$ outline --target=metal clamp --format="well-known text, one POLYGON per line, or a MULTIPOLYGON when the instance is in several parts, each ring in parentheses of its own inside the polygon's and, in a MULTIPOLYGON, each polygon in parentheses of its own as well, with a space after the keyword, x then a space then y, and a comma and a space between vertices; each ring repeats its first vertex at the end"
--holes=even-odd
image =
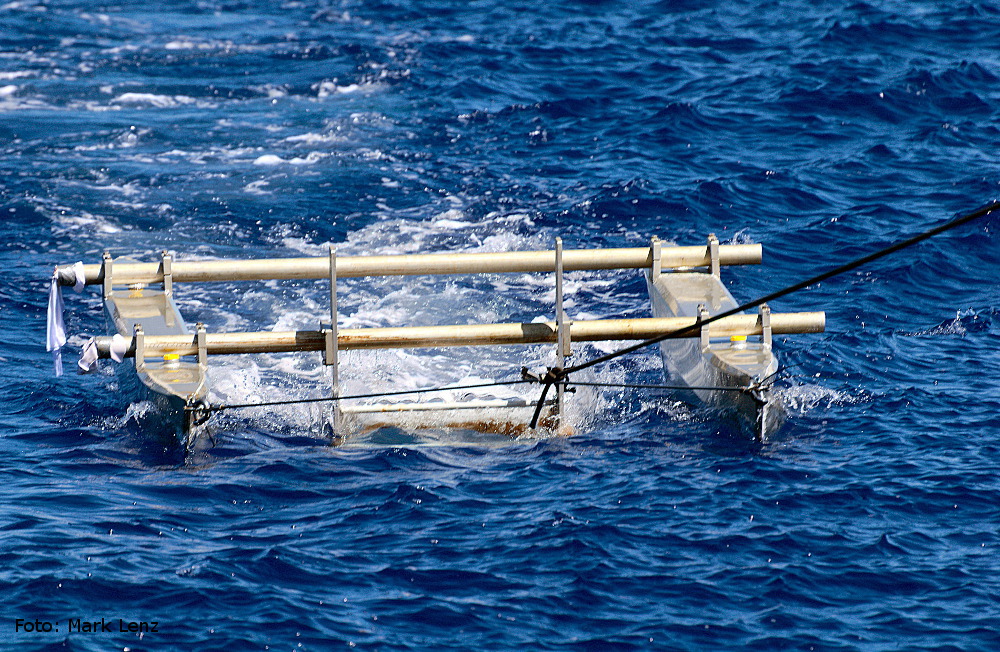
POLYGON ((198 363, 202 370, 207 369, 208 362, 207 345, 207 331, 205 325, 200 322, 196 324, 196 338, 198 363))
POLYGON ((709 348, 710 340, 710 327, 701 324, 710 317, 710 315, 704 304, 698 304, 698 314, 696 323, 700 325, 700 341, 702 350, 709 348))
POLYGON ((329 293, 330 315, 330 329, 325 329, 326 337, 323 365, 337 367, 338 361, 338 316, 337 279, 336 250, 331 246, 329 250, 329 293))
POLYGON ((707 239, 707 243, 709 262, 709 271, 713 276, 720 277, 720 272, 719 241, 714 233, 710 233, 707 239))
POLYGON ((771 310, 766 303, 759 306, 759 320, 762 332, 761 339, 762 345, 770 350, 772 343, 771 310))
POLYGON ((652 236, 650 243, 651 269, 651 280, 655 281, 659 277, 662 272, 662 243, 658 236, 652 236))
POLYGON ((133 333, 134 337, 134 343, 135 353, 134 358, 136 373, 143 373, 145 370, 145 354, 144 333, 141 324, 135 324, 133 333))
POLYGON ((108 299, 112 296, 112 257, 109 251, 105 251, 102 257, 101 272, 102 280, 103 298, 108 299))
POLYGON ((563 246, 562 239, 557 237, 555 246, 556 262, 555 268, 556 280, 556 316, 559 366, 563 367, 564 358, 572 356, 571 339, 571 327, 572 321, 568 320, 564 308, 563 275, 564 268, 563 261, 563 246))
POLYGON ((163 279, 163 292, 168 297, 172 297, 172 256, 168 251, 164 250, 161 253, 161 267, 160 271, 163 279))

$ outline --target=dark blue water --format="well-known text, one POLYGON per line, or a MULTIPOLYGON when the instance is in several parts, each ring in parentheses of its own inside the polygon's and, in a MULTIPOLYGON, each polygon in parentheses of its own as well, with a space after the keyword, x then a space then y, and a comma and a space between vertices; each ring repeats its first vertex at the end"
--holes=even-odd
MULTIPOLYGON (((190 456, 155 435, 165 415, 122 391, 113 372, 55 378, 43 342, 46 288, 53 264, 98 261, 103 250, 150 260, 163 248, 182 258, 321 255, 330 241, 346 253, 547 248, 558 235, 571 247, 643 246, 651 235, 695 245, 713 231, 725 242, 763 242, 764 265, 724 271, 736 297, 748 300, 980 206, 998 195, 1000 129, 1000 12, 993 3, 879 2, 293 2, 100 3, 20 0, 0 5, 0 363, 0 484, 0 627, 6 649, 230 650, 633 649, 995 650, 1000 646, 1000 353, 1000 231, 995 215, 774 304, 775 311, 826 310, 826 334, 778 338, 789 423, 764 447, 740 442, 711 417, 663 392, 581 390, 571 411, 578 433, 570 438, 476 436, 403 424, 328 447, 310 407, 219 414, 213 441, 190 456), (70 619, 103 620, 112 632, 68 632, 70 619), (156 632, 119 632, 119 620, 156 622, 156 632), (52 622, 52 633, 25 632, 16 620, 52 622)), ((509 279, 419 279, 345 283, 345 325, 528 320, 551 313, 551 282, 522 276, 509 279)), ((326 308, 318 284, 268 283, 177 288, 184 315, 215 330, 314 328, 326 308)), ((544 350, 490 352, 393 352, 345 359, 345 387, 382 389, 507 376, 524 364, 545 364, 544 350)), ((213 362, 215 400, 286 398, 322 392, 323 371, 315 354, 213 362)), ((571 317, 645 315, 644 285, 638 273, 570 276, 571 317)), ((98 293, 66 294, 70 367, 83 337, 103 330, 98 293)), ((611 364, 596 375, 619 381, 656 382, 658 360, 649 352, 611 364)))

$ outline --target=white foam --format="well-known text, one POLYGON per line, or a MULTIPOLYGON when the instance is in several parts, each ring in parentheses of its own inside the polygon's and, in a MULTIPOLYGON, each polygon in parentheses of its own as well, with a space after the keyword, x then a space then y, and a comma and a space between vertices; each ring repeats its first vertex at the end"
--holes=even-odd
POLYGON ((346 142, 346 138, 338 134, 332 133, 312 133, 308 133, 286 137, 284 141, 296 143, 303 143, 311 145, 338 143, 346 142))
POLYGON ((200 108, 214 108, 215 104, 183 95, 165 95, 152 93, 126 92, 111 100, 113 105, 131 105, 136 106, 147 105, 156 108, 175 108, 181 106, 194 105, 200 108))
POLYGON ((90 187, 97 190, 109 191, 119 193, 127 197, 136 197, 142 193, 137 182, 133 181, 125 184, 115 184, 111 183, 100 185, 94 185, 90 187))
POLYGON ((901 333, 905 336, 921 336, 954 335, 963 336, 967 334, 967 330, 964 323, 964 318, 970 317, 974 320, 979 317, 974 309, 968 309, 966 310, 958 310, 954 319, 931 328, 910 333, 901 333))
POLYGON ((328 154, 320 152, 310 152, 304 157, 294 157, 287 159, 281 157, 273 154, 266 154, 258 157, 252 162, 256 165, 267 166, 275 166, 284 164, 297 165, 311 165, 327 157, 328 154))
POLYGON ((123 229, 119 226, 115 224, 108 218, 94 215, 84 211, 77 214, 61 214, 53 218, 58 225, 67 230, 81 230, 93 233, 112 234, 121 233, 123 229))
POLYGON ((324 99, 333 96, 360 93, 370 93, 379 91, 384 89, 385 85, 376 81, 368 82, 344 84, 345 85, 338 84, 337 80, 325 80, 313 86, 317 93, 317 99, 324 99))
POLYGON ((275 165, 279 165, 286 162, 286 160, 276 155, 270 154, 262 155, 254 160, 255 165, 271 166, 275 165))
POLYGON ((198 41, 187 39, 179 39, 165 43, 164 48, 168 50, 211 50, 218 49, 226 46, 222 43, 198 41))
POLYGON ((778 388, 776 394, 784 408, 790 413, 804 414, 818 408, 828 408, 838 405, 848 405, 857 404, 868 400, 864 393, 852 394, 839 390, 832 389, 819 385, 805 384, 778 388))
POLYGON ((126 92, 113 99, 113 103, 148 104, 160 108, 164 108, 177 106, 181 104, 190 104, 194 103, 195 99, 185 96, 171 96, 148 93, 126 92))
POLYGON ((310 152, 304 157, 294 157, 288 160, 293 165, 311 165, 328 157, 329 154, 322 152, 315 152, 310 152))
POLYGON ((25 110, 33 110, 37 111, 46 110, 55 110, 54 106, 41 100, 34 98, 27 98, 15 96, 5 97, 0 96, 0 110, 7 112, 25 110))
POLYGON ((285 88, 276 86, 265 85, 262 90, 266 93, 267 97, 272 99, 276 98, 285 97, 288 95, 288 91, 285 88))
POLYGON ((259 180, 246 184, 243 189, 249 194, 262 195, 272 194, 271 192, 264 189, 270 183, 265 180, 259 180))

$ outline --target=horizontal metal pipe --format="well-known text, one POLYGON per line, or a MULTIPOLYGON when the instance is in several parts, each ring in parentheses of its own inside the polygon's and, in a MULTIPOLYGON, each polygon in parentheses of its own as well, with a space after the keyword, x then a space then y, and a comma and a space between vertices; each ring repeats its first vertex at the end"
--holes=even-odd
POLYGON ((535 408, 535 402, 513 399, 515 400, 480 400, 458 401, 432 401, 417 403, 384 403, 350 406, 340 406, 343 414, 359 414, 405 412, 474 409, 503 408, 535 408))
MULTIPOLYGON (((553 272, 555 267, 555 251, 529 251, 490 253, 451 253, 373 256, 346 256, 337 258, 337 277, 396 276, 435 274, 508 273, 519 272, 553 272)), ((240 260, 172 261, 171 271, 173 282, 194 282, 329 278, 329 257, 240 260)), ((564 270, 578 270, 647 268, 652 266, 650 247, 613 249, 567 250, 563 253, 564 270)), ((113 262, 114 285, 162 283, 163 277, 160 263, 113 262)), ((706 246, 663 246, 661 255, 663 268, 700 267, 710 263, 706 246)), ((762 257, 761 244, 720 245, 720 263, 724 265, 760 264, 762 257)), ((86 284, 103 283, 102 265, 98 264, 83 265, 86 284)), ((60 284, 73 285, 76 279, 71 266, 62 266, 56 269, 60 284)))
MULTIPOLYGON (((342 350, 357 349, 412 348, 550 343, 557 341, 557 327, 555 322, 482 324, 415 327, 344 329, 338 330, 338 348, 342 350)), ((325 350, 325 336, 323 331, 300 331, 266 332, 210 333, 206 335, 206 346, 208 354, 270 353, 325 350)), ((643 340, 691 326, 696 323, 694 318, 637 318, 611 320, 573 321, 570 326, 571 341, 643 340)), ((810 333, 822 332, 825 327, 825 312, 804 312, 800 313, 775 313, 770 316, 773 334, 810 333)), ((170 353, 193 356, 198 352, 195 335, 144 336, 145 356, 150 357, 170 353)), ((734 315, 709 326, 711 337, 729 337, 733 335, 761 335, 761 326, 758 314, 734 315)), ((111 336, 96 337, 100 358, 110 357, 111 336)), ((135 357, 134 339, 129 344, 126 356, 135 357)), ((698 337, 697 330, 686 337, 698 337)))

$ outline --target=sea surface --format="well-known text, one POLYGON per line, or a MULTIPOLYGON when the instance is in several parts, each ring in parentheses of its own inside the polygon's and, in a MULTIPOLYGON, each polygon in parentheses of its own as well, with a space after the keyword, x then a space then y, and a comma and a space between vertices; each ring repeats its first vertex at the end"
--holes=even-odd
MULTIPOLYGON (((739 438, 719 418, 665 390, 580 387, 567 404, 574 435, 477 433, 434 416, 345 426, 343 446, 330 445, 321 403, 229 410, 213 416, 211 433, 190 453, 162 434, 168 413, 131 392, 112 362, 90 376, 74 373, 80 345, 105 329, 98 289, 66 290, 66 374, 57 378, 44 344, 47 291, 54 265, 99 262, 103 251, 153 262, 164 249, 178 259, 324 256, 332 243, 340 255, 541 249, 647 246, 650 237, 699 246, 713 232, 725 243, 763 243, 763 265, 722 270, 735 297, 749 301, 971 211, 1000 196, 1000 8, 989 2, 791 0, 707 1, 171 1, 10 0, 0 10, 0 649, 23 650, 1000 650, 1000 218, 995 214, 771 304, 775 312, 826 310, 825 334, 776 337, 787 425, 762 445, 739 438)), ((340 325, 358 327, 546 320, 554 314, 552 275, 346 279, 340 286, 340 325)), ((551 346, 344 353, 343 392, 364 393, 506 380, 554 363, 551 346)), ((213 331, 316 329, 329 313, 323 282, 178 284, 181 312, 213 331)), ((235 403, 322 397, 331 387, 316 353, 212 358, 212 402, 235 403)), ((567 311, 574 320, 649 315, 642 275, 628 270, 567 274, 567 311)), ((648 349, 589 370, 577 380, 654 384, 664 382, 657 351, 648 349)), ((536 398, 537 385, 490 389, 494 396, 536 398)), ((613 345, 577 345, 573 363, 613 350, 613 345)))

